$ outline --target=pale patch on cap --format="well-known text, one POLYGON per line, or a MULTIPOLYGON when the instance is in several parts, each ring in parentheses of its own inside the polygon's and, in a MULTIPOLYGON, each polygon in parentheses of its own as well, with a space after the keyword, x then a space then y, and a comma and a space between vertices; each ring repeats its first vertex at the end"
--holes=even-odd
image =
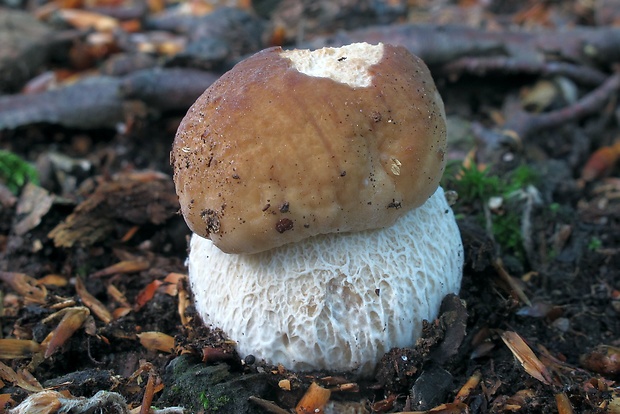
POLYGON ((366 43, 356 43, 336 48, 328 47, 312 51, 303 49, 283 51, 279 56, 289 59, 296 70, 308 76, 329 78, 337 82, 346 84, 352 87, 371 87, 372 76, 368 69, 373 65, 379 63, 383 55, 384 49, 383 44, 373 45, 366 43))

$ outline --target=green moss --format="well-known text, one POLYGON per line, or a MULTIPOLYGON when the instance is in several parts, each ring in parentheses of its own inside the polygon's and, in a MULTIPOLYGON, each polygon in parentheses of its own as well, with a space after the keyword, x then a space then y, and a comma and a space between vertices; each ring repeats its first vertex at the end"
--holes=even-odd
POLYGON ((592 236, 589 241, 587 247, 589 251, 596 251, 600 249, 602 247, 603 243, 601 239, 595 236, 592 236))
POLYGON ((9 189, 12 193, 17 194, 22 187, 28 182, 38 184, 38 175, 36 169, 30 164, 12 152, 4 150, 0 150, 0 179, 9 189))
MULTIPOLYGON (((526 165, 522 165, 503 176, 495 175, 487 168, 481 169, 475 164, 465 167, 461 165, 449 165, 443 184, 447 188, 457 191, 459 198, 459 206, 467 208, 469 214, 474 214, 484 228, 487 224, 487 217, 491 220, 491 228, 495 241, 505 250, 523 259, 524 255, 523 242, 521 231, 522 209, 523 197, 518 196, 530 185, 535 184, 538 178, 534 170, 526 165), (485 216, 484 210, 492 197, 498 197, 502 199, 501 208, 497 211, 491 211, 491 215, 485 216)), ((463 212, 457 211, 457 217, 463 212)))
POLYGON ((523 189, 529 185, 535 184, 538 178, 534 170, 526 165, 522 165, 510 172, 504 177, 494 175, 490 172, 489 168, 479 169, 477 164, 473 163, 467 167, 461 165, 457 162, 448 166, 444 179, 444 186, 457 190, 461 203, 470 204, 481 201, 486 203, 490 198, 499 196, 505 198, 509 197, 516 191, 523 189))
POLYGON ((213 398, 205 392, 203 391, 199 397, 203 407, 207 412, 214 412, 218 411, 225 406, 230 402, 230 398, 226 395, 220 395, 215 398, 213 398))

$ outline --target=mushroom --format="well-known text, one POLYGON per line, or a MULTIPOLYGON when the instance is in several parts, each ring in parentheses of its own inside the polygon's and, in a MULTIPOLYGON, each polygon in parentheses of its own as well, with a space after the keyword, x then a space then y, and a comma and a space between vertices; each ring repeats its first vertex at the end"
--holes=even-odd
POLYGON ((295 370, 351 371, 363 376, 371 374, 381 356, 392 347, 412 346, 421 333, 422 319, 435 319, 442 297, 459 290, 463 261, 462 243, 456 221, 438 183, 445 165, 446 133, 444 106, 426 65, 402 47, 361 43, 312 51, 269 48, 241 62, 207 89, 190 109, 178 129, 171 154, 175 183, 183 214, 192 232, 188 264, 190 281, 197 310, 204 322, 220 328, 236 342, 240 356, 251 354, 295 370))

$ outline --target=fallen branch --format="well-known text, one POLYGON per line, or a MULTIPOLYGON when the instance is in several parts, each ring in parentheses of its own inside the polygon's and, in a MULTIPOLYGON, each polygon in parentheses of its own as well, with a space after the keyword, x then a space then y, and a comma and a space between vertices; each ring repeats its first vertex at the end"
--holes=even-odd
POLYGON ((573 104, 560 109, 545 113, 535 114, 529 113, 514 105, 509 112, 510 114, 505 124, 499 128, 487 128, 478 123, 472 123, 472 131, 482 146, 478 156, 486 160, 498 158, 491 154, 499 154, 507 150, 519 151, 523 142, 542 130, 555 127, 580 120, 599 111, 611 99, 620 91, 620 72, 616 72, 597 88, 584 96, 573 104))
POLYGON ((341 32, 333 36, 318 38, 306 45, 315 48, 326 46, 340 46, 348 43, 365 41, 371 43, 381 42, 402 45, 421 58, 431 67, 439 67, 464 57, 507 57, 524 62, 571 62, 587 66, 609 65, 620 60, 620 29, 609 27, 577 27, 564 30, 551 30, 531 32, 520 30, 490 31, 461 26, 443 26, 431 24, 405 24, 401 25, 371 27, 349 32, 341 32))

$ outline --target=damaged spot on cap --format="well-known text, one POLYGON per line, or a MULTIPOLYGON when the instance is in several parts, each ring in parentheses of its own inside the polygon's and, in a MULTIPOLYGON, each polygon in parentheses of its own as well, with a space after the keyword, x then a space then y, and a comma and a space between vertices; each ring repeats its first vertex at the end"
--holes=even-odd
POLYGON ((395 175, 397 176, 400 175, 401 167, 402 164, 401 163, 398 159, 394 158, 392 158, 391 161, 391 172, 395 175))
POLYGON ((324 48, 312 51, 304 49, 283 51, 279 56, 289 59, 296 70, 308 76, 329 78, 337 82, 346 84, 352 87, 371 87, 373 77, 369 70, 371 66, 379 63, 383 56, 384 44, 372 45, 365 43, 356 43, 338 48, 324 48))
POLYGON ((206 223, 206 230, 208 234, 218 233, 220 229, 220 221, 219 216, 217 212, 211 209, 206 209, 201 212, 201 217, 206 223))
POLYGON ((399 209, 402 207, 401 202, 398 202, 394 200, 392 200, 392 202, 388 204, 387 208, 390 209, 390 208, 399 209))
POLYGON ((280 233, 284 233, 286 231, 293 229, 293 221, 287 218, 283 218, 278 221, 275 226, 276 231, 280 233))

